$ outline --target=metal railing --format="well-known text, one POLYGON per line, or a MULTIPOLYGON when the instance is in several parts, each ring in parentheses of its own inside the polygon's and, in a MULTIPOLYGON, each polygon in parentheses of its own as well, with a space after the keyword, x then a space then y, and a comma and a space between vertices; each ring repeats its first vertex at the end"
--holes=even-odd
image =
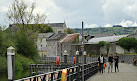
MULTIPOLYGON (((53 62, 51 63, 56 63, 56 57, 43 57, 39 59, 45 61, 46 64, 50 63, 53 62)), ((89 63, 97 61, 97 57, 91 58, 93 57, 86 57, 86 63, 89 63)), ((70 57, 67 57, 67 62, 70 63, 74 60, 70 57)), ((64 61, 64 57, 59 57, 60 63, 63 63, 64 61)), ((83 58, 81 57, 79 57, 79 63, 83 63, 83 58)))
MULTIPOLYGON (((33 76, 25 78, 20 79, 18 80, 14 80, 17 81, 60 81, 61 79, 62 70, 59 70, 55 71, 46 73, 33 76)), ((66 77, 67 81, 82 81, 82 65, 76 65, 78 66, 73 66, 68 68, 64 68, 67 70, 67 76, 66 77)), ((98 72, 98 62, 96 62, 92 63, 84 64, 84 79, 86 80, 93 75, 98 72)))
POLYGON ((43 73, 52 72, 58 70, 59 70, 70 67, 75 66, 76 65, 70 64, 63 64, 59 65, 47 64, 31 64, 30 67, 30 71, 31 75, 42 74, 43 73))

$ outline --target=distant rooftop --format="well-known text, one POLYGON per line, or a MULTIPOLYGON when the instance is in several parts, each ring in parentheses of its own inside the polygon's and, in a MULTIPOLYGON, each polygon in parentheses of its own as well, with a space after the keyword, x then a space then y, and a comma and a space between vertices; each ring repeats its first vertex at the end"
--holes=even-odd
POLYGON ((96 34, 90 34, 96 37, 94 38, 99 37, 103 37, 110 36, 114 36, 116 34, 112 33, 107 34, 103 33, 100 33, 96 34))
POLYGON ((48 23, 46 24, 52 27, 64 27, 62 26, 66 23, 48 23))
POLYGON ((101 41, 111 42, 115 42, 124 37, 128 37, 130 35, 120 35, 116 36, 109 36, 105 37, 93 38, 88 41, 89 42, 85 44, 96 44, 100 42, 101 41))
POLYGON ((40 38, 47 38, 51 37, 54 33, 39 33, 38 36, 40 38))
POLYGON ((59 40, 65 36, 67 34, 65 33, 57 33, 59 34, 55 33, 53 34, 55 35, 53 35, 46 40, 59 40))
POLYGON ((73 34, 67 34, 64 38, 59 41, 61 42, 72 42, 78 35, 79 37, 79 33, 75 33, 73 34))

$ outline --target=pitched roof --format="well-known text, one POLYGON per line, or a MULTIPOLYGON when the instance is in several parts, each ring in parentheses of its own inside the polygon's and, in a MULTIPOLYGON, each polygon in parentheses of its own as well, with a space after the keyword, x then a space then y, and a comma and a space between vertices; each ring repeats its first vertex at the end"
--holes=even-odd
POLYGON ((101 37, 112 36, 116 34, 112 33, 108 33, 110 34, 103 33, 99 33, 97 34, 93 34, 93 36, 97 37, 101 37))
POLYGON ((79 37, 79 33, 75 33, 73 34, 67 34, 64 38, 59 41, 61 42, 72 42, 78 35, 79 37))
POLYGON ((55 35, 53 35, 46 40, 59 40, 65 36, 67 34, 65 33, 57 33, 59 34, 55 33, 53 34, 55 35))
POLYGON ((116 36, 109 36, 105 37, 93 38, 88 41, 89 42, 85 44, 96 44, 100 42, 101 41, 111 42, 115 42, 119 40, 119 39, 124 37, 128 37, 130 35, 120 35, 116 36))
POLYGON ((51 27, 64 27, 62 26, 66 23, 50 23, 46 24, 49 25, 51 27))
POLYGON ((39 33, 38 36, 40 38, 47 38, 51 37, 54 33, 39 33))

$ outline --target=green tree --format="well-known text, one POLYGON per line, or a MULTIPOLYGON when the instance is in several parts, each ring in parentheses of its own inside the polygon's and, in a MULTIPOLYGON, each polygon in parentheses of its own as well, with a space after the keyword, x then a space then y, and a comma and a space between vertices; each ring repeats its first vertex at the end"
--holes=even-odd
POLYGON ((31 37, 27 35, 26 31, 22 30, 21 30, 17 32, 16 37, 16 42, 17 52, 18 54, 22 54, 22 55, 30 58, 34 60, 35 62, 37 59, 38 53, 37 48, 35 44, 34 40, 31 40, 34 38, 31 38, 31 37))
POLYGON ((106 42, 105 41, 101 41, 97 44, 100 48, 101 47, 105 46, 106 42))
POLYGON ((128 52, 131 48, 135 48, 133 49, 137 48, 137 39, 130 37, 125 37, 120 39, 119 39, 117 43, 117 45, 118 45, 128 50, 128 52))
MULTIPOLYGON (((0 48, 2 48, 3 39, 1 27, 0 28, 0 48)), ((0 49, 0 55, 2 55, 2 49, 0 49)))
POLYGON ((68 28, 63 32, 67 32, 65 33, 70 34, 75 33, 75 31, 73 30, 74 29, 68 28))
POLYGON ((38 24, 38 29, 36 29, 40 32, 38 33, 44 33, 53 32, 53 29, 49 26, 45 24, 38 24))
POLYGON ((29 33, 33 33, 31 32, 30 31, 36 32, 38 30, 34 30, 37 29, 37 25, 32 28, 32 26, 27 24, 41 24, 45 22, 46 16, 45 14, 37 14, 39 13, 35 14, 34 11, 36 7, 35 3, 33 3, 30 5, 25 2, 26 1, 20 0, 13 0, 12 6, 9 8, 7 15, 8 19, 14 24, 16 25, 16 27, 22 28, 26 30, 30 30, 29 31, 29 33))

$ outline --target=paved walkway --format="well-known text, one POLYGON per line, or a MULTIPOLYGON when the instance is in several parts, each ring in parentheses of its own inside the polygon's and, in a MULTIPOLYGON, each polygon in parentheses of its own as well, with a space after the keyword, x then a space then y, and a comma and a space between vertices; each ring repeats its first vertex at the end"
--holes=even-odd
POLYGON ((120 71, 115 73, 114 71, 114 67, 113 69, 113 73, 108 73, 108 67, 106 67, 105 71, 106 72, 102 74, 98 73, 87 80, 88 81, 137 81, 137 67, 135 66, 130 65, 125 63, 119 63, 119 69, 120 71))

